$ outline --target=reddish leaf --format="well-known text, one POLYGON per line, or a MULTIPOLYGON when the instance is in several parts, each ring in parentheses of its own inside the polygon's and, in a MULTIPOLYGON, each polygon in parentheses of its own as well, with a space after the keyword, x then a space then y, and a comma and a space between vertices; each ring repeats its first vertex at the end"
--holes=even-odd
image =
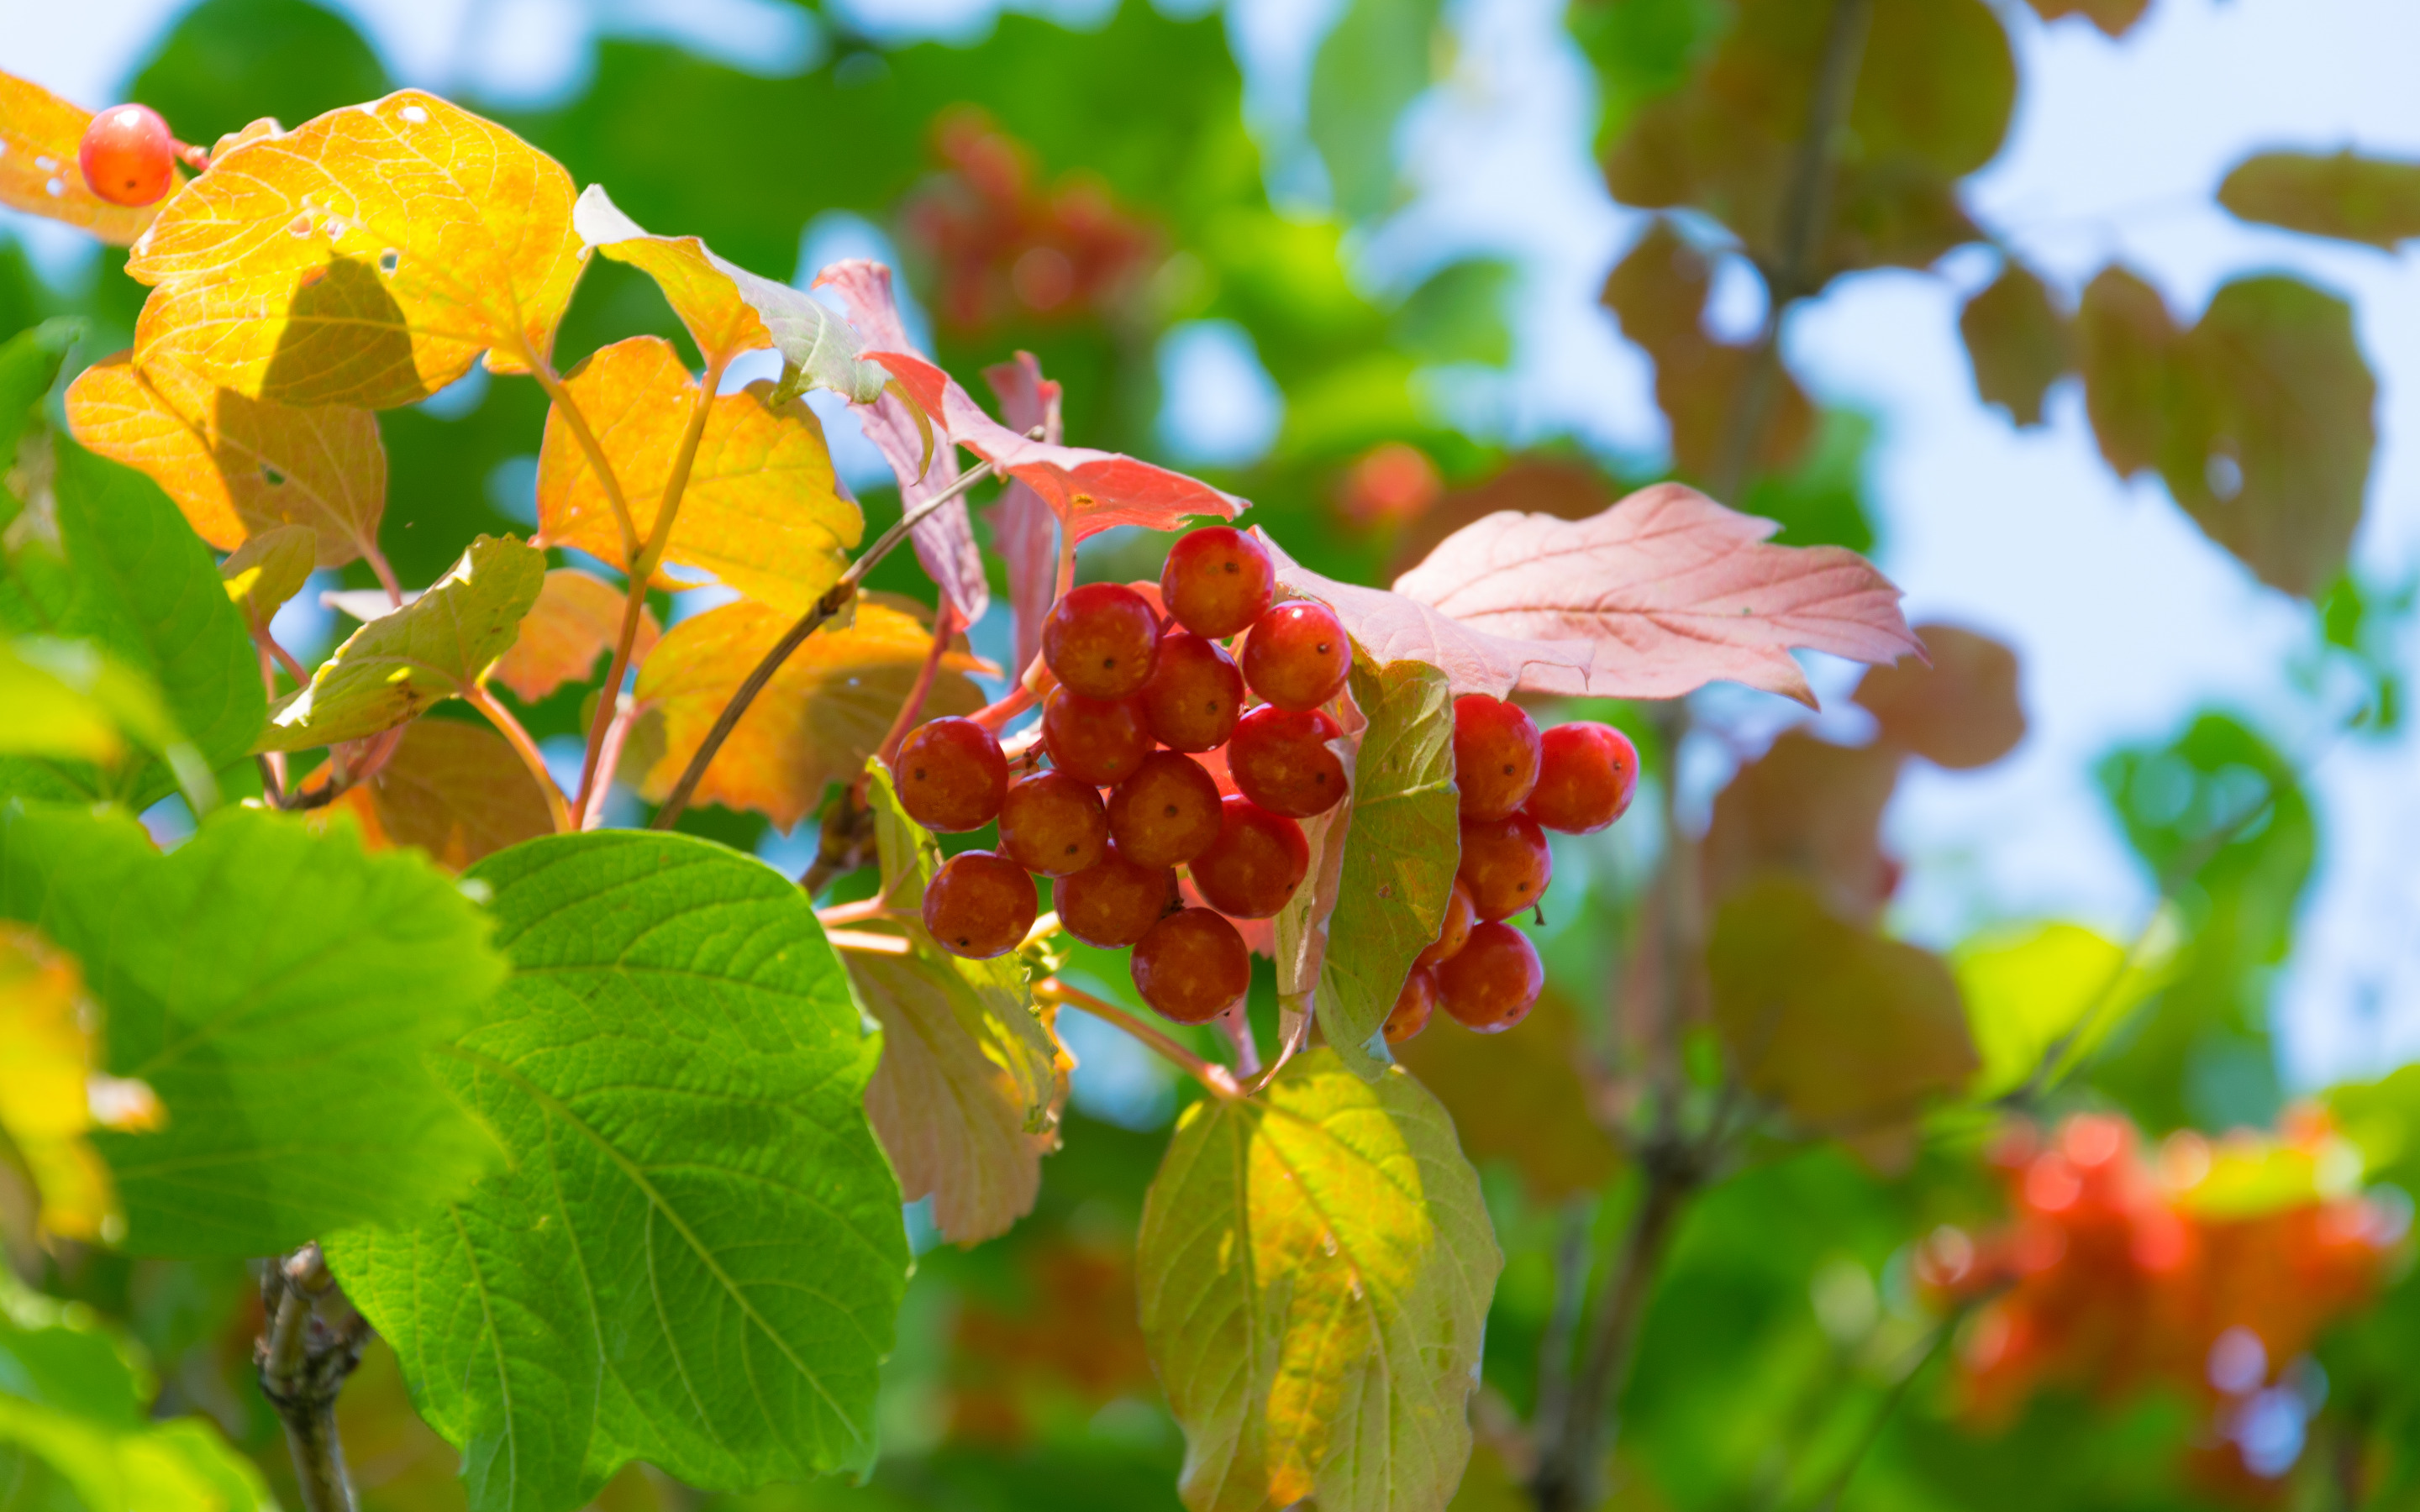
POLYGON ((2175 355, 2182 337, 2159 292, 2127 269, 2114 266, 2103 270, 2085 289, 2076 317, 2079 366, 2086 379, 2087 410, 2103 458, 2123 476, 2157 465, 2161 455, 2163 419, 2173 402, 2179 378, 2175 355))
MULTIPOLYGON (((1047 504, 1027 483, 1013 478, 989 511, 995 549, 1005 561, 1014 615, 1014 672, 1022 673, 1039 653, 1042 623, 1057 594, 1058 552, 1056 520, 1047 504)), ((1043 377, 1037 361, 1031 353, 1019 351, 1015 362, 986 367, 985 377, 999 402, 1005 425, 1020 434, 1042 425, 1046 442, 1056 445, 1062 440, 1061 385, 1043 377)))
POLYGON ((2040 425, 2042 420, 2042 404, 2048 388, 2069 370, 2072 358, 2068 322, 2040 280, 2021 263, 2009 257, 1996 279, 1969 301, 1961 315, 1960 329, 1974 370, 1978 394, 1985 403, 2003 406, 2019 426, 2040 425))
POLYGON ((1906 662, 1872 670, 1860 680, 1854 701, 1877 716, 1882 739, 1950 769, 1970 769, 1994 763, 2012 749, 2024 735, 2027 722, 2018 695, 2019 663, 2013 649, 1987 636, 1947 625, 1926 625, 1916 627, 1930 662, 1906 662))
POLYGON ((2238 217, 2309 234, 2362 242, 2392 253, 2401 241, 2420 237, 2420 162, 2366 158, 2347 149, 2329 156, 2291 152, 2254 154, 2229 171, 2217 193, 2221 204, 2238 217))
MULTIPOLYGON (((578 569, 563 568, 549 571, 535 605, 522 622, 518 640, 496 662, 489 674, 526 704, 544 698, 566 682, 585 681, 593 674, 598 658, 616 644, 626 603, 625 590, 578 569)), ((644 608, 630 659, 634 666, 643 662, 661 633, 652 609, 644 608)))
POLYGON ((0 205, 85 229, 102 241, 121 245, 134 240, 158 214, 161 206, 121 207, 99 199, 85 185, 78 162, 80 144, 93 115, 22 78, 0 71, 0 205))
POLYGON ((548 802, 533 775, 502 736, 484 725, 424 717, 407 727, 393 755, 368 784, 369 803, 383 839, 390 844, 417 846, 448 870, 458 872, 495 851, 553 831, 548 802))
POLYGON ((2053 22, 2071 15, 2082 15, 2109 38, 2118 38, 2132 28, 2148 11, 2151 0, 2026 0, 2032 8, 2045 22, 2053 22))
POLYGON ((1876 919, 1892 888, 1894 868, 1878 847, 1881 818, 1897 781, 1904 754, 1895 746, 1839 747, 1793 730, 1781 735, 1763 757, 1745 767, 1717 797, 1700 856, 1703 895, 1713 905, 1776 872, 1797 878, 1812 889, 1835 917, 1865 926, 1876 919))
POLYGON ((1399 576, 1425 559, 1437 544, 1452 532, 1487 516, 1507 508, 1575 520, 1597 514, 1615 501, 1610 484, 1604 471, 1589 464, 1551 455, 1515 456, 1481 482, 1444 493, 1434 504, 1405 525, 1394 543, 1388 578, 1399 576))
POLYGON ((1775 524, 1736 513, 1683 486, 1662 483, 1580 522, 1504 511, 1459 531, 1396 583, 1396 594, 1445 613, 1468 629, 1507 641, 1581 642, 1576 659, 1538 659, 1519 679, 1531 691, 1639 698, 1676 697, 1714 680, 1730 680, 1814 702, 1790 648, 1809 648, 1875 664, 1920 650, 1899 611, 1899 591, 1863 558, 1836 547, 1789 548, 1767 544, 1775 524))

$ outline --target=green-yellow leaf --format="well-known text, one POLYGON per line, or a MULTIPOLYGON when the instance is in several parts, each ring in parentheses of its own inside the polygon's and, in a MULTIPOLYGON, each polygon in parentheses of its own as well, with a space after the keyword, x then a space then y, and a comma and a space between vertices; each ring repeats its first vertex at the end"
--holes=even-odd
POLYGON ((1967 301, 1960 316, 1960 330, 1974 371, 1978 395, 1985 403, 2002 406, 2019 426, 2037 426, 2043 423, 2042 407, 2047 391, 2072 365, 2072 345, 2067 319, 2038 275, 2011 256, 1994 280, 1967 301))
POLYGON ((1138 1254, 1143 1332, 1188 1444, 1180 1490, 1193 1512, 1257 1512, 1313 1499, 1323 1512, 1435 1512, 1447 1504, 1471 1451, 1466 1402, 1475 1383, 1485 1315, 1502 1262, 1476 1180, 1437 1102, 1399 1068, 1365 1083, 1324 1047, 1293 1059, 1259 1098, 1199 1102, 1183 1118, 1146 1199, 1138 1254))
POLYGON ((2254 154, 2229 170, 2217 193, 2221 204, 2239 218, 2310 234, 2369 244, 2392 253, 2403 241, 2420 237, 2420 162, 2366 157, 2346 149, 2331 155, 2280 151, 2254 154))
POLYGON ((305 586, 316 564, 315 534, 304 526, 279 526, 254 535, 219 563, 230 600, 235 603, 256 636, 264 634, 275 612, 305 586))
POLYGON ((2081 925, 2055 922, 2022 931, 1997 932, 1967 941, 1951 953, 1951 966, 1965 1002, 1968 1023, 1980 1063, 1966 1091, 1978 1102, 2000 1097, 2027 1084, 2055 1046, 2062 1063, 2087 1054, 2166 980, 2174 941, 2158 937, 2132 960, 2127 948, 2081 925))

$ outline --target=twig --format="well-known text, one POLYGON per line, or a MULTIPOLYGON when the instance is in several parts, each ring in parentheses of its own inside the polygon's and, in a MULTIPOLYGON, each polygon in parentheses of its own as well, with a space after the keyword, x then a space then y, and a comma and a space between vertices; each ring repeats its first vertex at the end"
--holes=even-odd
POLYGON ((825 932, 827 940, 837 949, 871 954, 906 955, 913 953, 914 946, 906 936, 840 929, 829 929, 825 932))
POLYGON ((1001 699, 969 716, 970 720, 997 733, 1020 714, 1033 705, 1036 701, 1033 692, 1020 682, 1011 687, 1001 699))
POLYGON ((945 598, 936 611, 931 644, 925 659, 877 751, 886 767, 895 765, 897 752, 909 730, 915 725, 937 676, 939 666, 958 628, 956 608, 945 598))
POLYGON ((260 1388, 285 1427, 305 1512, 353 1512, 353 1496, 334 1414, 335 1397, 357 1365, 371 1332, 367 1321, 342 1298, 315 1242, 274 1264, 264 1278, 264 1301, 269 1306, 269 1328, 255 1347, 260 1388))
POLYGON ((1234 1076, 1224 1067, 1205 1060, 1160 1030, 1120 1007, 1063 983, 1054 976, 1034 984, 1035 997, 1075 1007, 1112 1024, 1187 1072, 1217 1097, 1233 1100, 1243 1095, 1234 1076))
POLYGON ((1574 1197, 1564 1207, 1554 1257, 1554 1299, 1540 1344, 1540 1377, 1535 1419, 1537 1439, 1544 1443, 1559 1441, 1568 1421, 1571 1357, 1586 1299, 1590 1270, 1589 1241, 1592 1203, 1588 1197, 1574 1197))
POLYGON ((630 730, 644 707, 628 693, 616 693, 613 717, 607 728, 597 768, 597 779, 585 804, 576 815, 583 831, 602 827, 608 796, 630 730))
POLYGON ((264 627, 257 634, 257 641, 266 655, 271 657, 300 687, 306 687, 311 685, 312 675, 264 627))
POLYGON ((1234 1074, 1248 1083, 1258 1076, 1263 1070, 1257 1043, 1251 1026, 1246 1000, 1238 999, 1214 1021, 1234 1046, 1236 1054, 1234 1074))
POLYGON ((1825 1492, 1811 1504, 1815 1512, 1834 1512, 1854 1474, 1918 1377, 1931 1364, 1971 1309, 1969 1304, 1957 1307, 1940 1320, 1920 1347, 1916 1358, 1889 1387, 1867 1427, 1831 1479, 1825 1492))
POLYGON ((531 736, 514 717, 501 705, 484 687, 473 684, 462 693, 466 702, 489 719, 510 745, 540 789, 557 834, 573 832, 579 827, 562 792, 531 736))
POLYGON ((373 535, 356 539, 362 550, 363 558, 372 569, 394 607, 400 608, 404 602, 404 593, 390 564, 379 548, 373 535))

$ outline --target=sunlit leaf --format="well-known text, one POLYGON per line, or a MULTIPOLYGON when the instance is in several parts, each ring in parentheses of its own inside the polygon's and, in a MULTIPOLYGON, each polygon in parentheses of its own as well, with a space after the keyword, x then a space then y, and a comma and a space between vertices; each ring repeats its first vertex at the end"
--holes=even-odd
POLYGON ((2026 0, 2032 8, 2046 23, 2072 15, 2084 16, 2106 36, 2113 38, 2124 35, 2148 12, 2151 0, 2026 0))
POLYGON ((148 1084, 165 1115, 157 1131, 92 1136, 116 1178, 128 1224, 123 1246, 136 1254, 230 1257, 275 1253, 349 1223, 396 1221, 461 1190, 486 1160, 486 1141, 423 1066, 422 1053, 470 1025, 503 973, 476 910, 427 863, 406 855, 366 856, 346 833, 314 837, 297 820, 255 810, 222 809, 177 851, 160 856, 135 822, 65 809, 0 809, 0 916, 30 922, 80 960, 105 1016, 110 1073, 148 1084), (312 1159, 293 1158, 298 1130, 308 1130, 312 1159))
POLYGON ((123 351, 89 366, 70 387, 66 400, 70 424, 79 440, 100 455, 142 470, 169 493, 197 534, 219 550, 233 550, 254 533, 289 524, 308 527, 316 538, 318 566, 340 566, 375 548, 386 492, 386 459, 374 415, 365 409, 336 406, 299 408, 219 388, 171 361, 139 366, 123 351))
MULTIPOLYGON (((535 602, 522 622, 519 637, 495 663, 490 675, 525 702, 536 702, 567 682, 585 682, 595 671, 597 659, 615 646, 627 601, 625 590, 577 568, 560 568, 548 571, 535 602)), ((652 609, 644 607, 631 655, 633 666, 642 662, 662 633, 652 609)))
MULTIPOLYGON (((743 594, 797 617, 838 579, 861 535, 862 515, 839 488, 819 421, 800 398, 772 405, 773 383, 759 379, 742 392, 713 396, 667 546, 665 560, 711 573, 743 594)), ((571 371, 565 383, 613 469, 642 542, 653 530, 681 442, 702 392, 668 341, 642 335, 602 348, 571 371)), ((628 571, 621 531, 600 481, 560 409, 550 411, 538 469, 539 545, 571 546, 628 571)))
POLYGON ((220 571, 228 594, 255 636, 265 635, 276 612, 307 584, 316 564, 317 538, 308 527, 289 525, 273 527, 255 534, 220 563, 220 571))
POLYGON ((2026 930, 1998 930, 1962 944, 1950 956, 1980 1063, 1967 1094, 1978 1101, 1994 1099, 2024 1087, 2037 1072, 2057 1069, 2044 1062, 2055 1047, 2060 1061, 2087 1055, 2165 980, 2176 942, 2169 931, 2134 951, 2079 924, 2054 922, 2026 930))
POLYGON ((2217 192, 2220 203, 2239 218, 2310 234, 2366 243, 2393 253, 2400 242, 2420 237, 2420 162, 2366 157, 2348 149, 2330 155, 2272 151, 2249 156, 2229 171, 2217 192))
MULTIPOLYGON (((787 830, 819 804, 827 782, 852 779, 881 742, 931 648, 931 630, 907 607, 861 596, 853 626, 817 630, 789 657, 741 719, 705 773, 695 799, 761 812, 787 830)), ((635 696, 661 714, 661 753, 642 772, 632 767, 643 795, 660 802, 741 682, 791 625, 792 616, 743 600, 687 619, 668 630, 640 672, 635 696)), ((961 651, 947 656, 924 703, 927 716, 970 713, 985 701, 966 673, 980 665, 961 651)))
POLYGON ((94 116, 27 80, 0 71, 0 205, 79 227, 113 245, 133 241, 159 211, 161 206, 120 207, 100 199, 85 185, 78 162, 79 147, 94 116))
POLYGON ((1905 758, 1899 747, 1880 743, 1861 748, 1838 747, 1794 729, 1779 736, 1762 757, 1745 765, 1717 796, 1700 854, 1700 877, 1706 898, 1715 904, 1771 872, 1788 873, 1808 884, 1837 917, 1860 924, 1873 921, 1890 894, 1896 868, 1880 851, 1880 823, 1905 758))
POLYGON ((470 689, 516 637, 518 626, 538 595, 546 569, 544 554, 513 538, 481 535, 451 572, 404 607, 365 625, 336 649, 309 684, 278 702, 258 746, 263 750, 302 749, 371 735, 408 722, 431 705, 470 689))
POLYGON ((547 355, 585 251, 571 226, 571 183, 559 165, 502 128, 424 91, 403 90, 239 146, 164 208, 129 258, 128 274, 156 287, 137 327, 136 362, 172 357, 221 386, 294 405, 352 404, 377 409, 414 402, 460 377, 484 351, 492 372, 522 372, 547 355))
MULTIPOLYGON (((1056 517, 1041 496, 1021 480, 1011 480, 988 513, 994 549, 1005 563, 1013 613, 1014 656, 1009 671, 1019 676, 1040 652, 1042 625, 1057 592, 1058 536, 1056 517)), ((1038 363, 1030 353, 1019 352, 1015 362, 986 367, 984 374, 999 403, 1004 424, 1019 434, 1042 426, 1043 440, 1055 445, 1062 440, 1061 384, 1043 378, 1038 363)))
POLYGON ((573 1512, 630 1458, 643 1458, 698 1488, 742 1488, 871 1464, 876 1386, 910 1264, 896 1185, 860 1105, 880 1041, 864 1034, 843 971, 799 888, 756 860, 682 835, 602 832, 539 840, 489 858, 469 874, 492 889, 499 943, 514 967, 483 1022, 435 1057, 445 1082, 506 1148, 507 1161, 441 1214, 411 1227, 357 1227, 330 1244, 330 1258, 350 1297, 394 1345, 423 1416, 461 1451, 468 1501, 474 1511, 573 1512))
POLYGON ((129 739, 141 749, 176 760, 199 761, 168 715, 162 694, 151 681, 90 641, 24 637, 0 640, 0 704, 10 716, 0 729, 0 752, 61 758, 113 766, 127 755, 129 739))
POLYGON ((365 786, 382 840, 389 844, 417 846, 448 871, 458 872, 498 850, 553 831, 551 810, 535 778, 503 737, 486 725, 444 719, 418 719, 406 728, 393 754, 365 786))
POLYGON ((1960 329, 1974 372, 1978 394, 1985 403, 2002 406, 2019 426, 2042 424, 2042 407, 2048 388, 2071 368, 2074 354, 2067 318, 2039 277, 2011 256, 1996 278, 1966 302, 1960 318, 1960 329))
POLYGON ((1930 1096, 1963 1088, 1979 1066, 1956 984, 1947 965, 1923 949, 1865 933, 1831 916, 1816 890, 1802 881, 1772 876, 1733 894, 1716 912, 1707 953, 1714 1019, 1733 1070, 1748 1089, 1782 1107, 1803 1127, 1847 1135, 1872 1132, 1913 1112, 1930 1096))
POLYGON ((1284 1507, 1311 1497, 1325 1512, 1436 1512, 1447 1504, 1471 1451, 1466 1402, 1475 1381, 1486 1309, 1502 1262, 1475 1178, 1442 1107, 1398 1068, 1366 1084, 1323 1047, 1293 1059, 1260 1098, 1203 1100, 1186 1112, 1146 1199, 1138 1259, 1144 1335, 1188 1444, 1180 1490, 1194 1512, 1284 1507))
POLYGON ((109 1171, 85 1136, 105 1119, 115 1127, 137 1131, 157 1126, 161 1111, 151 1088, 138 1082, 115 1080, 100 1073, 100 1015, 87 997, 81 964, 29 925, 0 920, 0 1038, 10 1053, 0 1064, 0 1131, 33 1180, 37 1226, 54 1236, 88 1242, 114 1242, 125 1232, 109 1171))
POLYGON ((1476 1163, 1503 1159, 1518 1171, 1532 1200, 1544 1205, 1605 1190, 1621 1168, 1621 1153, 1597 1121, 1590 1083, 1582 1076, 1582 1030, 1569 999, 1550 988, 1512 1033, 1471 1037, 1440 1016, 1424 1032, 1395 1049, 1400 1062, 1439 1099, 1450 1117, 1464 1150, 1476 1163))
POLYGON ((1883 740, 1950 769, 1969 769, 1988 764, 2007 755, 2025 734, 2026 720, 2019 694, 2019 663, 2012 648, 1988 636, 1954 625, 1927 623, 1915 629, 1927 653, 1925 661, 1911 659, 1868 671, 1858 684, 1854 701, 1874 714, 1883 740))

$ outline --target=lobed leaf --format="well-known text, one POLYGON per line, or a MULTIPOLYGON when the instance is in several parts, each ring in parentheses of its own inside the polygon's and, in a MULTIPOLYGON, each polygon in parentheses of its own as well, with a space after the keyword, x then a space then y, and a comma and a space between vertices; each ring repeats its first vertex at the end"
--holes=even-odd
POLYGON ((544 554, 514 538, 482 534, 447 575, 406 605, 365 624, 336 649, 308 685, 278 702, 258 744, 261 750, 300 750, 364 737, 405 724, 436 703, 468 691, 515 639, 519 625, 536 600, 546 570, 544 554))
POLYGON ((485 1163, 487 1144, 423 1064, 424 1054, 471 1025, 503 973, 477 912, 440 873, 414 856, 367 856, 349 835, 313 836, 296 820, 256 810, 222 809, 177 851, 162 856, 132 819, 18 805, 0 810, 0 916, 34 924, 78 959, 105 1013, 109 1072, 149 1085, 165 1115, 157 1131, 93 1135, 115 1178, 128 1223, 122 1247, 140 1255, 234 1258, 278 1252, 348 1224, 399 1222, 460 1192, 485 1163))
POLYGON ((2003 407, 2019 427, 2042 424, 2042 408, 2048 388, 2070 370, 2074 359, 2068 319, 2038 275, 2012 257, 2007 260, 1996 279, 1968 301, 1960 316, 1960 329, 1982 402, 2003 407))
POLYGON ((229 600, 237 607, 253 637, 264 636, 277 611, 307 584, 317 560, 317 537, 306 526, 277 526, 252 536, 220 563, 220 571, 229 600))
POLYGON ((79 164, 80 146, 94 116, 29 81, 0 70, 0 205, 76 226, 115 246, 133 241, 158 214, 161 206, 121 207, 98 198, 85 182, 79 164))
POLYGON ((2219 203, 2239 218, 2313 235, 2364 243, 2393 253, 2402 241, 2420 237, 2420 162, 2370 158, 2347 149, 2329 155, 2281 151, 2254 154, 2229 169, 2218 191, 2219 203))
POLYGON ((513 967, 486 1021, 449 1045, 439 1062, 447 1084, 505 1147, 508 1161, 442 1213, 412 1225, 358 1228, 334 1237, 328 1255, 349 1295, 394 1345, 421 1415, 459 1449, 473 1512, 572 1512, 633 1458, 703 1489, 735 1489, 871 1464, 876 1387, 910 1264, 896 1186, 860 1106, 879 1042, 863 1032, 843 972, 802 894, 761 863, 693 838, 640 832, 597 832, 541 839, 489 858, 469 874, 492 889, 499 943, 513 967))
MULTIPOLYGON (((994 549, 1005 563, 1013 613, 1013 658, 1009 671, 1019 678, 1040 653, 1043 622, 1058 594, 1058 522, 1047 502, 1021 479, 1012 478, 987 514, 994 549)), ((1021 350, 1013 362, 985 367, 984 375, 999 404, 1004 425, 1021 435, 1040 425, 1045 442, 1056 445, 1062 441, 1061 384, 1042 378, 1038 361, 1021 350)))
MULTIPOLYGON (((612 650, 617 640, 626 603, 625 590, 578 568, 548 570, 535 604, 522 622, 519 637, 496 662, 489 674, 526 703, 541 700, 567 682, 584 682, 594 674, 597 658, 612 650)), ((642 663, 662 633, 652 609, 643 607, 631 656, 632 666, 642 663)))
POLYGON ((1364 1083, 1325 1047, 1290 1060, 1260 1098, 1202 1100, 1185 1113, 1147 1196, 1137 1254, 1144 1334, 1188 1445, 1179 1489, 1193 1512, 1283 1507, 1311 1497, 1325 1512, 1439 1512, 1450 1498, 1471 1451, 1466 1402, 1476 1380, 1485 1314, 1501 1261, 1475 1177, 1435 1100, 1398 1068, 1364 1083))
POLYGON ((1854 701, 1876 716, 1881 740, 1953 770, 1974 769, 1996 762, 2015 748, 2026 732, 2026 719, 2019 695, 2019 664, 2013 649, 1990 637, 1953 625, 1931 624, 1917 626, 1915 633, 1924 645, 1927 661, 1874 668, 1861 677, 1854 701))
POLYGON ((225 389, 295 405, 351 404, 378 409, 417 401, 462 376, 484 351, 490 372, 523 373, 545 359, 586 252, 571 224, 571 184, 560 166, 503 128, 424 91, 402 90, 367 103, 331 111, 284 133, 261 135, 227 150, 199 180, 170 201, 135 246, 127 273, 155 288, 137 323, 135 359, 147 371, 175 361, 225 389))
MULTIPOLYGON (((773 384, 760 379, 741 393, 706 396, 666 340, 640 335, 599 349, 567 374, 564 387, 582 414, 618 480, 639 538, 645 541, 655 526, 686 428, 698 402, 711 405, 665 549, 665 560, 712 573, 734 590, 796 618, 838 579, 861 535, 863 517, 839 487, 818 419, 796 397, 773 404, 773 384)), ((559 407, 549 411, 537 474, 538 545, 573 547, 627 572, 629 565, 619 523, 586 453, 559 407)))

